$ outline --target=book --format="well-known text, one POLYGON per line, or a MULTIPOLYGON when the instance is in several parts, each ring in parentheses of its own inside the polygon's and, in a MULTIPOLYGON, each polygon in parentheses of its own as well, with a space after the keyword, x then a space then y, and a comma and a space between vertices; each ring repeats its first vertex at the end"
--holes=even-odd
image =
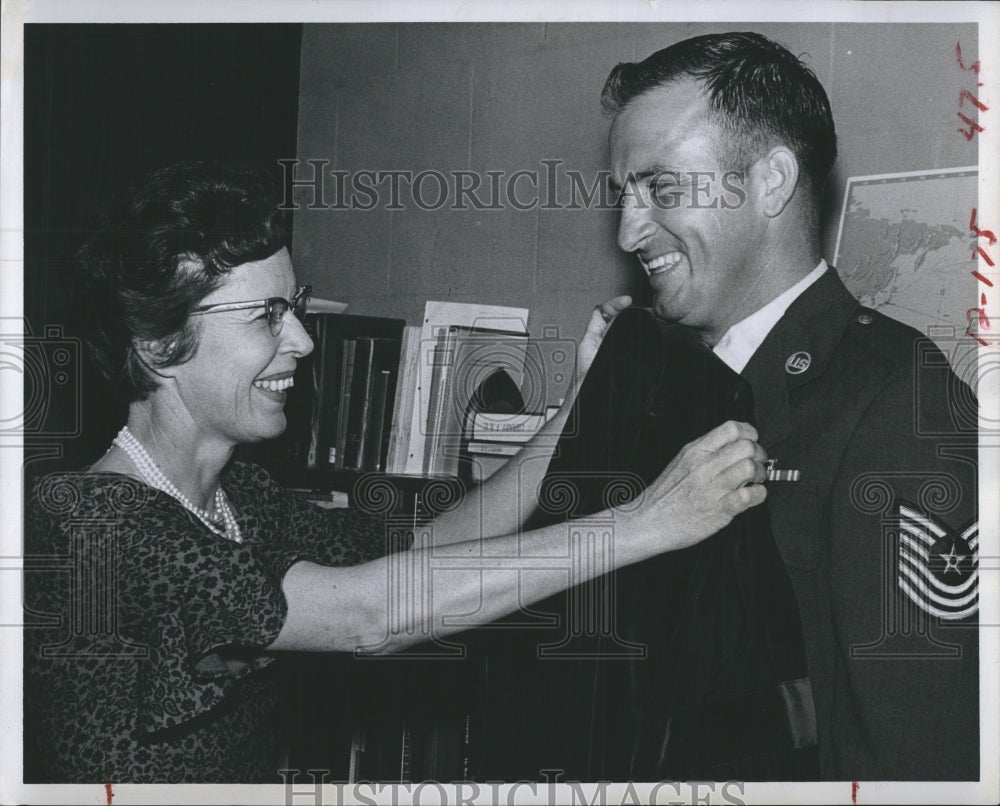
POLYGON ((516 442, 486 442, 476 441, 468 443, 466 450, 471 454, 476 454, 491 455, 509 457, 518 454, 522 447, 522 443, 516 442))
POLYGON ((376 337, 359 336, 355 341, 351 389, 348 409, 344 459, 344 468, 351 470, 372 470, 381 469, 387 448, 383 435, 387 432, 386 417, 391 418, 391 411, 387 412, 387 401, 394 392, 395 378, 398 368, 400 346, 398 341, 376 337))
POLYGON ((476 412, 473 417, 470 438, 475 441, 528 442, 547 420, 547 414, 533 413, 501 414, 486 412, 476 412))
POLYGON ((403 333, 394 398, 388 450, 385 469, 387 473, 400 474, 404 472, 408 458, 413 410, 418 392, 417 388, 419 371, 420 343, 421 328, 416 326, 406 326, 403 333))
POLYGON ((328 314, 307 314, 303 323, 314 344, 313 354, 301 360, 296 375, 296 383, 287 406, 290 434, 295 426, 292 411, 293 399, 300 396, 310 401, 310 433, 309 444, 303 460, 292 462, 298 471, 319 471, 342 468, 346 434, 344 430, 349 412, 342 404, 348 403, 352 390, 345 380, 353 375, 353 359, 356 339, 360 337, 374 337, 399 343, 405 323, 401 320, 352 315, 328 314), (303 383, 302 374, 308 380, 303 383))
POLYGON ((397 470, 406 474, 423 474, 426 467, 437 464, 439 460, 424 461, 427 445, 430 399, 433 393, 432 383, 435 367, 435 353, 441 328, 460 327, 483 334, 495 334, 492 348, 481 344, 478 367, 489 366, 506 369, 517 384, 522 382, 527 344, 527 330, 528 310, 523 308, 431 301, 426 302, 420 333, 415 397, 411 412, 405 448, 401 444, 396 448, 405 454, 405 460, 397 470), (496 338, 499 334, 508 334, 513 341, 496 338), (492 358, 487 356, 492 349, 492 358))
POLYGON ((425 430, 425 445, 423 469, 424 474, 448 473, 446 466, 450 465, 447 454, 442 454, 442 442, 445 438, 446 422, 452 391, 452 372, 455 362, 455 353, 458 337, 458 330, 455 326, 440 329, 432 356, 432 371, 428 405, 428 412, 425 430))
POLYGON ((327 463, 337 469, 354 470, 369 470, 382 469, 387 448, 387 420, 392 421, 391 402, 394 398, 400 347, 400 341, 394 338, 364 335, 360 335, 343 340, 338 403, 328 420, 335 425, 336 439, 329 441, 327 463))
POLYGON ((458 475, 463 443, 468 432, 474 397, 482 384, 500 369, 521 374, 528 336, 514 331, 482 330, 459 325, 440 328, 434 354, 425 433, 424 473, 458 475))
POLYGON ((357 348, 357 343, 355 339, 346 339, 343 345, 343 356, 341 366, 340 394, 335 411, 336 422, 335 439, 331 441, 327 463, 338 469, 346 468, 347 443, 348 439, 351 400, 354 387, 354 365, 357 348))
POLYGON ((372 339, 367 337, 358 337, 355 341, 354 362, 347 418, 347 428, 344 452, 344 469, 360 470, 362 466, 362 458, 365 440, 367 436, 368 416, 371 400, 371 379, 373 364, 374 348, 372 339))
POLYGON ((385 458, 388 448, 388 442, 386 436, 388 429, 385 423, 390 385, 393 381, 393 371, 376 367, 373 371, 373 377, 371 383, 371 398, 366 430, 362 448, 362 468, 366 470, 383 471, 385 458))

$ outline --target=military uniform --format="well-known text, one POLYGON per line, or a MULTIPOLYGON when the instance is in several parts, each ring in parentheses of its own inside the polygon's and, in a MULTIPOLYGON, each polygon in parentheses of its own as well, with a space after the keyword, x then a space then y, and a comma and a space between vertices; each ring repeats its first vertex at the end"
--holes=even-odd
MULTIPOLYGON (((543 770, 559 769, 570 780, 815 780, 819 774, 817 731, 802 628, 791 583, 774 540, 766 507, 746 510, 707 541, 611 572, 529 608, 542 622, 517 631, 480 630, 489 680, 482 690, 483 715, 473 721, 479 775, 506 780, 539 778, 543 770)), ((572 563, 603 562, 613 550, 616 518, 606 510, 611 505, 628 506, 688 442, 728 419, 753 420, 754 406, 750 386, 685 328, 657 320, 645 309, 622 312, 609 330, 583 384, 538 493, 539 508, 526 528, 568 520, 572 563)))
POLYGON ((781 471, 798 470, 798 480, 770 482, 768 502, 775 539, 792 581, 801 614, 817 713, 823 780, 978 780, 978 575, 976 401, 968 387, 954 376, 944 355, 918 332, 859 304, 846 289, 831 269, 794 301, 741 372, 753 388, 760 441, 781 471))

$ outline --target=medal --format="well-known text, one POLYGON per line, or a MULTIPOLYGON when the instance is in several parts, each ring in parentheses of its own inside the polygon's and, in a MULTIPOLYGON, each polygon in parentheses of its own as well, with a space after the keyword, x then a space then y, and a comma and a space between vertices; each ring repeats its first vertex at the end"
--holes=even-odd
POLYGON ((801 471, 796 469, 781 470, 776 467, 777 459, 767 459, 766 480, 774 482, 796 482, 800 480, 801 471))

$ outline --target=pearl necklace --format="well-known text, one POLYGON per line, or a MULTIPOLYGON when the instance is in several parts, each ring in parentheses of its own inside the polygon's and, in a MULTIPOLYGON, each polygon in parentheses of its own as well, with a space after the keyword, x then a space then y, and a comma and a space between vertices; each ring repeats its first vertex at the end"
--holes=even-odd
POLYGON ((187 510, 195 516, 214 533, 238 543, 242 543, 242 534, 226 496, 220 484, 214 496, 215 515, 194 505, 165 475, 159 468, 143 445, 125 425, 112 442, 127 454, 147 483, 173 497, 187 510), (221 529, 217 524, 220 516, 225 528, 221 529))

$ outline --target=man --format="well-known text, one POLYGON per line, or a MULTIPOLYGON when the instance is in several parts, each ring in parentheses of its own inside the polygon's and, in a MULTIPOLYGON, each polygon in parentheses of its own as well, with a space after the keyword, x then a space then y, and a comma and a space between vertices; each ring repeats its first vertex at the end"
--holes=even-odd
POLYGON ((617 65, 607 80, 601 102, 613 121, 610 132, 611 171, 621 205, 618 244, 638 258, 650 281, 656 316, 687 327, 752 386, 760 441, 777 465, 768 498, 774 534, 799 604, 817 716, 823 780, 966 780, 979 778, 976 483, 975 434, 961 433, 953 420, 964 399, 967 413, 972 394, 949 372, 945 358, 916 331, 856 303, 821 256, 819 217, 821 191, 836 156, 836 136, 827 96, 814 74, 786 49, 755 33, 698 36, 659 51, 642 62, 617 65))

